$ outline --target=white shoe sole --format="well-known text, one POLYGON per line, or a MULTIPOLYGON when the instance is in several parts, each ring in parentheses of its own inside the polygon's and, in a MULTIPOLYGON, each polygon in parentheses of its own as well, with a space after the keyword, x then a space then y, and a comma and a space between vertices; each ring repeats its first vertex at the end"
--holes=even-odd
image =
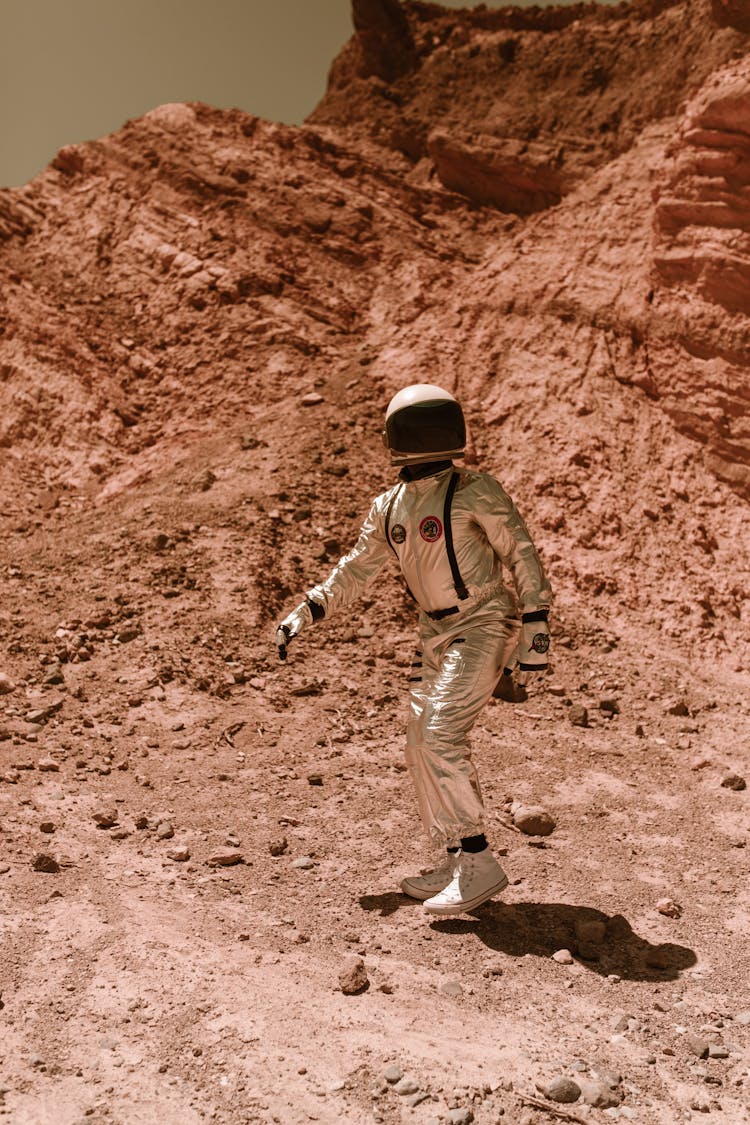
POLYGON ((438 916, 450 916, 462 914, 471 910, 498 894, 508 886, 508 878, 504 874, 499 881, 478 895, 469 900, 452 904, 433 904, 429 901, 425 901, 424 911, 438 916))
MULTIPOLYGON (((425 901, 440 893, 444 888, 429 891, 412 885, 408 878, 403 880, 400 885, 402 892, 410 897, 420 901, 425 901)), ((450 885, 446 882, 445 886, 450 885)))

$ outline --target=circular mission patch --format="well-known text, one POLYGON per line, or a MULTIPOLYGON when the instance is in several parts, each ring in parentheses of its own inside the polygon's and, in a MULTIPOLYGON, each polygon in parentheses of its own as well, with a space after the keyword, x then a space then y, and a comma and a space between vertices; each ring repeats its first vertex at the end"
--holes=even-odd
POLYGON ((391 530, 391 537, 394 542, 399 544, 404 542, 406 538, 406 530, 404 526, 400 524, 395 524, 391 530))
POLYGON ((440 539, 443 530, 441 521, 435 516, 428 516, 421 521, 419 530, 422 538, 427 542, 434 542, 440 539))
POLYGON ((534 636, 531 647, 536 653, 545 653, 548 651, 550 642, 549 634, 540 632, 534 636))

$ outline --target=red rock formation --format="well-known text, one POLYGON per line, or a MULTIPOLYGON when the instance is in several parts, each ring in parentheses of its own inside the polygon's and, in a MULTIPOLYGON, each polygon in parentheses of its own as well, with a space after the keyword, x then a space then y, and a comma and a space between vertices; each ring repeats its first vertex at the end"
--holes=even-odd
MULTIPOLYGON (((741 630, 736 574, 745 534, 745 497, 749 491, 747 425, 748 309, 748 70, 746 34, 713 20, 708 0, 601 8, 451 12, 424 3, 403 5, 409 31, 391 62, 400 16, 394 5, 358 4, 358 32, 332 67, 330 90, 306 126, 299 130, 196 104, 162 106, 98 143, 67 147, 30 185, 0 195, 0 479, 24 521, 50 519, 49 506, 97 503, 163 474, 250 429, 289 470, 289 488, 307 496, 321 526, 340 505, 340 478, 348 473, 346 508, 354 513, 385 480, 378 434, 383 405, 394 388, 416 379, 458 389, 467 404, 476 456, 516 493, 539 536, 562 601, 650 625, 718 655, 741 630), (315 418, 299 405, 314 386, 326 401, 315 418)), ((263 588, 264 613, 300 579, 287 559, 263 588)))

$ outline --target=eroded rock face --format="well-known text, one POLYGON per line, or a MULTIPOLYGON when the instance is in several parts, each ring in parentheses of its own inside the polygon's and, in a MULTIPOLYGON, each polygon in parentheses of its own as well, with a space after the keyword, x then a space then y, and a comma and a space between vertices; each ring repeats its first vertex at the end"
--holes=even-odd
POLYGON ((439 129, 428 137, 427 149, 442 185, 479 203, 492 206, 501 211, 519 214, 528 214, 557 204, 572 181, 560 171, 560 150, 539 143, 479 137, 471 143, 466 143, 439 129))
POLYGON ((667 151, 666 173, 656 201, 654 265, 659 285, 654 302, 654 330, 649 339, 650 362, 657 393, 680 429, 708 446, 711 466, 719 476, 750 494, 750 222, 750 62, 747 58, 720 70, 690 103, 675 139, 667 151))

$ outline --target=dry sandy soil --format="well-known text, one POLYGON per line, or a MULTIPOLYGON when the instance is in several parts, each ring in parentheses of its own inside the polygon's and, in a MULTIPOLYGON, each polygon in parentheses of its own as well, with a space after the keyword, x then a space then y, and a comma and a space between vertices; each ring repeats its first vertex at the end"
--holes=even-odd
POLYGON ((16 1125, 356 1122, 671 1122, 750 1120, 748 554, 746 410, 750 295, 746 198, 750 73, 741 7, 718 3, 631 3, 611 14, 447 15, 434 5, 407 4, 401 54, 389 48, 391 4, 356 4, 359 33, 333 67, 329 95, 301 130, 197 105, 162 107, 105 140, 67 150, 27 188, 0 193, 0 481, 0 911, 0 1117, 16 1125), (471 459, 501 478, 527 517, 555 586, 553 676, 523 704, 492 700, 473 734, 492 838, 512 881, 504 896, 459 919, 432 921, 397 889, 402 876, 428 863, 401 751, 415 618, 394 572, 384 573, 350 617, 325 622, 296 642, 284 667, 273 650, 273 623, 351 544, 371 497, 391 482, 378 434, 389 395, 412 380, 439 380, 462 395, 472 428, 471 459), (505 69, 482 138, 468 127, 492 60, 505 69), (512 825, 517 803, 545 806, 557 824, 548 837, 527 836, 512 825), (559 131, 572 154, 551 189, 549 159, 528 144, 550 145, 559 131), (348 995, 338 977, 353 955, 363 958, 368 986, 348 995), (627 99, 626 46, 640 62, 643 98, 627 99), (563 1104, 551 1081, 574 1079, 583 1096, 563 1104), (595 68, 581 84, 582 41, 595 68), (559 84, 555 113, 540 91, 559 84))

